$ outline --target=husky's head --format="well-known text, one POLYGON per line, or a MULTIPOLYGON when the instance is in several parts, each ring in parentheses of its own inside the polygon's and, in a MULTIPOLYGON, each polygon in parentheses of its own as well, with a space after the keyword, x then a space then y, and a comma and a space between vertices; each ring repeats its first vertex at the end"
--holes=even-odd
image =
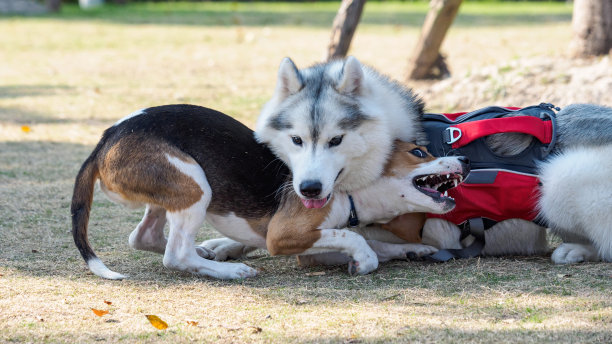
POLYGON ((379 176, 391 150, 393 138, 383 116, 376 116, 380 111, 371 107, 365 99, 370 92, 363 66, 354 58, 317 65, 300 71, 288 57, 283 60, 279 69, 276 90, 271 100, 265 105, 257 122, 255 134, 258 141, 265 143, 290 167, 293 177, 293 188, 307 208, 320 208, 326 205, 334 190, 349 191, 365 186, 379 176))

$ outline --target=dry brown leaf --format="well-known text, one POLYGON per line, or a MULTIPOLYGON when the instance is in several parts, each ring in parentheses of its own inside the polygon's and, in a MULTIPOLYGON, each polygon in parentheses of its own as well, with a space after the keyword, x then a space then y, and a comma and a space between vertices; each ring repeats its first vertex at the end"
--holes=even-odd
POLYGON ((24 126, 21 126, 21 130, 26 133, 29 133, 31 131, 31 127, 26 125, 22 125, 24 126))
POLYGON ((108 305, 112 305, 112 303, 113 302, 109 301, 104 300, 103 302, 108 305))
POLYGON ((107 310, 102 310, 91 308, 91 309, 94 313, 96 315, 100 317, 101 317, 109 313, 109 311, 107 310))
POLYGON ((164 330, 168 328, 168 324, 158 317, 159 316, 153 315, 145 315, 146 317, 152 325, 153 326, 158 329, 160 330, 164 330))
POLYGON ((262 328, 255 326, 249 326, 248 328, 247 326, 247 331, 252 334, 254 334, 262 332, 262 328))
POLYGON ((197 323, 199 322, 195 321, 188 320, 186 321, 189 326, 196 326, 199 324, 197 323))

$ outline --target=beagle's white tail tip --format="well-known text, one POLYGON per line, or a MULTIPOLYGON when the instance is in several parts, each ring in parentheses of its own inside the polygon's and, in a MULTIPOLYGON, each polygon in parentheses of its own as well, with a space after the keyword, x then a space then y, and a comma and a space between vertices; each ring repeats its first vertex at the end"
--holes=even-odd
POLYGON ((106 279, 117 280, 121 280, 127 278, 127 276, 121 274, 108 269, 105 265, 100 259, 96 257, 91 259, 86 262, 91 272, 98 276, 106 279))

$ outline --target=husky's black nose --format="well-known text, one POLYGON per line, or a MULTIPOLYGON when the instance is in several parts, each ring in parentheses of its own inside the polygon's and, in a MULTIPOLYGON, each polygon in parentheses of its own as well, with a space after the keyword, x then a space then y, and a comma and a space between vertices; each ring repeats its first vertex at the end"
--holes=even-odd
POLYGON ((307 181, 303 181, 300 185, 300 191, 303 196, 308 197, 314 198, 320 195, 320 194, 322 190, 322 185, 319 181, 315 180, 305 180, 307 181))

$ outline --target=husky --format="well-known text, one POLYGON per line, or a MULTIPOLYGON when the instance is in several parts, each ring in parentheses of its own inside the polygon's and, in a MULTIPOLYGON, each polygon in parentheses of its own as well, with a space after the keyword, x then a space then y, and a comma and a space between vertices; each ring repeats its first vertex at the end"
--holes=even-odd
MULTIPOLYGON (((423 245, 399 244, 393 245, 368 241, 362 236, 346 228, 348 219, 357 210, 363 223, 386 221, 399 214, 410 212, 444 213, 451 210, 455 204, 453 199, 445 195, 447 190, 463 180, 469 170, 468 161, 461 157, 434 158, 423 149, 411 143, 398 141, 391 144, 391 156, 382 168, 380 176, 350 197, 346 193, 335 192, 326 208, 307 209, 287 184, 292 182, 289 170, 265 145, 256 142, 252 130, 230 117, 214 110, 192 105, 166 105, 142 110, 126 117, 107 129, 93 151, 83 164, 76 177, 71 207, 73 239, 89 268, 95 275, 109 279, 124 279, 124 275, 110 270, 95 254, 89 243, 87 233, 95 183, 99 180, 100 188, 111 200, 129 207, 146 206, 144 217, 127 240, 132 248, 163 254, 163 265, 169 268, 221 279, 235 279, 255 276, 258 271, 242 263, 230 263, 218 261, 240 256, 256 248, 268 249, 272 255, 340 252, 352 258, 349 267, 349 273, 366 274, 377 268, 379 260, 376 250, 384 253, 384 259, 431 254, 437 249, 423 245), (205 220, 226 237, 195 245, 195 235, 205 220), (163 234, 166 221, 170 228, 168 238, 163 234)), ((403 237, 401 229, 394 234, 403 237)))
POLYGON ((354 57, 316 65, 299 70, 290 58, 285 58, 279 68, 275 92, 272 97, 264 106, 256 123, 255 134, 258 141, 267 144, 280 159, 287 164, 293 175, 292 186, 306 208, 322 208, 328 203, 333 191, 350 192, 364 187, 379 177, 392 150, 394 140, 415 141, 422 144, 423 134, 419 119, 423 111, 423 102, 410 90, 370 68, 363 65, 354 57))
MULTIPOLYGON (((547 159, 540 164, 538 173, 541 184, 538 208, 540 219, 564 241, 551 255, 553 263, 562 264, 601 260, 612 262, 612 174, 612 108, 587 104, 574 104, 561 109, 557 114, 557 144, 547 159)), ((485 232, 485 246, 482 253, 486 255, 500 255, 517 254, 521 255, 542 254, 547 252, 546 227, 522 219, 510 219, 498 223, 485 232)), ((470 243, 460 241, 460 229, 454 224, 442 219, 428 219, 423 230, 423 243, 442 249, 461 249, 470 243)), ((529 135, 513 133, 502 133, 489 136, 486 142, 490 149, 501 156, 519 154, 530 145, 534 138, 529 135)))

